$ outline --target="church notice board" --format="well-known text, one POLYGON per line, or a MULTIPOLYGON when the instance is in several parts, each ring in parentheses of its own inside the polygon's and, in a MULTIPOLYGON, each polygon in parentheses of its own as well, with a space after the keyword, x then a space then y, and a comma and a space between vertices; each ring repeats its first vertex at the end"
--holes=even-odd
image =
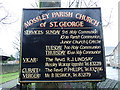
POLYGON ((66 82, 87 81, 101 81, 105 80, 106 76, 105 62, 104 47, 103 32, 102 28, 101 13, 101 9, 99 8, 52 8, 48 9, 23 9, 23 17, 21 47, 21 65, 20 82, 66 82))

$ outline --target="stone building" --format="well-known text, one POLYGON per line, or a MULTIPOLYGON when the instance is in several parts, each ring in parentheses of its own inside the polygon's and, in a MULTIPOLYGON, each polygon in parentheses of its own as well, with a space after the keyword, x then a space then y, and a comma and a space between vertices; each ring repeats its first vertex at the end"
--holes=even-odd
POLYGON ((112 63, 114 67, 119 67, 120 69, 120 51, 119 53, 120 49, 120 41, 117 46, 116 46, 113 51, 113 55, 114 59, 111 61, 111 65, 112 63))
POLYGON ((117 68, 120 68, 120 41, 118 44, 113 50, 111 54, 106 56, 106 62, 109 62, 110 66, 117 68))

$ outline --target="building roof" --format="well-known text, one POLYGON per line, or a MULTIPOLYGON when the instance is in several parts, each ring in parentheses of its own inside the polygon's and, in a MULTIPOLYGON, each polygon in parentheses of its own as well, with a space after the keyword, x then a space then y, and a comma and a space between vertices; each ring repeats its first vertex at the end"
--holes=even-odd
POLYGON ((120 48, 120 41, 117 46, 114 48, 113 53, 119 46, 120 48))
POLYGON ((0 60, 5 61, 9 58, 11 57, 7 56, 4 56, 0 55, 1 60, 0 58, 0 60))
POLYGON ((112 46, 113 49, 110 48, 112 47, 106 48, 109 49, 105 51, 108 53, 108 52, 110 53, 105 55, 108 56, 114 55, 113 54, 118 47, 120 47, 120 41, 117 46, 113 48, 112 46))

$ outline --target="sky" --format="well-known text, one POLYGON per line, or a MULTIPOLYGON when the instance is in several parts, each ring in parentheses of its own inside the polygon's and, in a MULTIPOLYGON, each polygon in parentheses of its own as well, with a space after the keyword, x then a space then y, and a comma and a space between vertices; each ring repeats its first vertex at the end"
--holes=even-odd
MULTIPOLYGON (((0 0, 0 4, 2 1, 2 4, 9 13, 10 13, 11 17, 11 18, 7 19, 13 22, 15 23, 9 24, 4 25, 0 23, 0 48, 2 48, 6 55, 8 55, 15 54, 16 50, 13 47, 13 43, 19 35, 17 34, 21 31, 22 9, 25 8, 32 8, 34 7, 30 4, 33 4, 34 6, 34 2, 39 0, 0 0)), ((110 25, 106 27, 103 27, 104 41, 105 48, 106 47, 115 47, 118 43, 118 1, 120 0, 90 0, 94 2, 96 1, 98 5, 98 7, 101 7, 102 17, 103 26, 104 24, 105 26, 107 22, 110 22, 110 25), (112 13, 112 14, 109 13, 113 12, 112 13)), ((61 0, 62 2, 62 7, 67 8, 68 6, 68 1, 70 0, 61 0)), ((5 14, 4 11, 5 10, 0 9, 0 10, 2 14, 0 14, 0 17, 5 14)), ((87 1, 91 1, 89 0, 84 0, 87 1)))

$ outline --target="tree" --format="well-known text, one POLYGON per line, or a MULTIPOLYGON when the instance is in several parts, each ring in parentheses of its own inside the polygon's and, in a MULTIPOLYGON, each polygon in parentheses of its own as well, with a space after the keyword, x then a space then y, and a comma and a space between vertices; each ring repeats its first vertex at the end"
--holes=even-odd
POLYGON ((0 15, 0 23, 5 24, 5 20, 9 17, 9 13, 2 4, 1 2, 0 4, 0 9, 2 13, 2 15, 0 15))
MULTIPOLYGON (((17 21, 16 16, 15 18, 11 15, 12 11, 11 14, 6 8, 3 3, 4 2, 0 2, 0 14, 1 12, 0 17, 0 29, 1 31, 4 27, 4 26, 9 25, 10 25, 15 22, 17 21)), ((5 29, 6 29, 7 28, 5 28, 5 29)), ((5 33, 5 30, 4 31, 5 33)), ((19 47, 19 44, 18 45, 19 47)), ((16 44, 16 46, 17 46, 17 45, 16 44)))
POLYGON ((16 60, 13 56, 12 54, 10 57, 10 58, 7 59, 7 61, 11 61, 16 60))
POLYGON ((14 41, 13 42, 13 48, 17 51, 16 54, 16 58, 19 59, 20 57, 20 32, 18 32, 16 37, 14 41))
POLYGON ((98 5, 97 4, 99 0, 95 1, 97 0, 75 0, 71 1, 69 0, 69 7, 72 7, 73 6, 77 8, 80 7, 78 8, 85 7, 97 7, 98 5))
POLYGON ((4 3, 0 2, 0 14, 1 12, 0 17, 0 25, 12 24, 13 23, 17 21, 17 19, 12 16, 12 15, 6 8, 3 4, 4 3))
POLYGON ((0 15, 0 24, 10 24, 13 23, 9 20, 11 17, 10 13, 9 13, 3 5, 4 4, 0 3, 0 8, 2 15, 0 15))
MULTIPOLYGON (((99 7, 99 4, 98 4, 100 0, 65 0, 68 1, 68 5, 65 6, 68 8, 74 7, 73 8, 75 7, 78 8, 88 8, 95 7, 99 7)), ((104 23, 103 24, 102 23, 103 27, 107 27, 111 25, 109 24, 113 23, 111 21, 111 17, 113 9, 112 8, 108 17, 110 18, 106 19, 103 17, 102 18, 102 19, 104 23)), ((31 4, 31 6, 39 8, 39 3, 38 2, 42 0, 37 0, 37 1, 31 4)))
MULTIPOLYGON (((69 6, 67 7, 72 8, 70 7, 82 8, 86 7, 87 8, 96 7, 100 6, 98 4, 100 0, 71 0, 73 1, 69 0, 69 6)), ((110 12, 108 20, 106 20, 103 16, 102 18, 103 22, 106 22, 104 23, 103 23, 103 27, 108 27, 111 23, 111 17, 113 9, 113 7, 110 12)))

